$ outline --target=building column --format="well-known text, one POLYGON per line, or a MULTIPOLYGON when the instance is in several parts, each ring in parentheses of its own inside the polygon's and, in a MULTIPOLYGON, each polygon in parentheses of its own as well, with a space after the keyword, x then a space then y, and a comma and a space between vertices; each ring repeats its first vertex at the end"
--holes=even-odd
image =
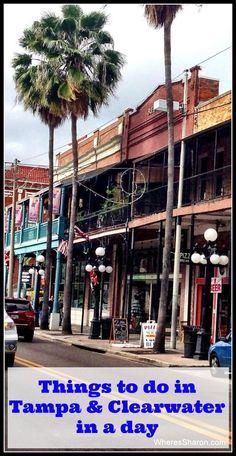
POLYGON ((25 225, 25 218, 26 212, 25 205, 23 202, 22 207, 22 212, 23 210, 22 218, 22 222, 20 232, 20 245, 23 241, 23 232, 25 225))
MULTIPOLYGON (((39 301, 40 285, 40 281, 41 277, 38 273, 38 271, 39 270, 35 269, 34 274, 34 293, 33 306, 35 313, 35 326, 39 326, 39 301)), ((39 254, 39 252, 36 252, 36 259, 39 254)))
POLYGON ((56 264, 55 283, 54 287, 53 302, 53 307, 51 315, 50 313, 49 329, 52 330, 57 330, 59 329, 60 319, 60 311, 59 294, 59 290, 61 278, 61 269, 62 269, 61 265, 62 253, 57 251, 56 264))
POLYGON ((24 255, 19 255, 18 260, 19 260, 18 273, 18 279, 17 292, 17 296, 19 299, 21 291, 21 286, 22 280, 21 282, 22 277, 23 265, 24 255))
POLYGON ((40 198, 40 203, 39 216, 39 220, 37 226, 37 239, 36 237, 37 241, 40 237, 40 230, 42 221, 43 207, 43 195, 41 195, 40 198))
POLYGON ((6 264, 4 267, 4 276, 5 292, 5 297, 7 294, 7 289, 8 273, 8 267, 6 264))

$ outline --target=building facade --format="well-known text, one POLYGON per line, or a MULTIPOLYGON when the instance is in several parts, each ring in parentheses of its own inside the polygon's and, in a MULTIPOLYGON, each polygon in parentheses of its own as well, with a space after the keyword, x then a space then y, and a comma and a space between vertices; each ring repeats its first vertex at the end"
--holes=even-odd
MULTIPOLYGON (((134 110, 128 109, 116 119, 78 140, 78 196, 76 225, 82 233, 74 239, 74 268, 72 302, 72 323, 88 326, 92 320, 95 308, 99 305, 99 317, 114 316, 128 317, 129 330, 140 331, 140 321, 157 318, 160 292, 163 244, 164 240, 167 179, 168 136, 165 103, 165 85, 160 85, 134 110), (96 271, 99 287, 94 288, 94 279, 86 269, 87 264, 98 265, 98 260, 95 251, 100 245, 106 250, 104 261, 113 268, 111 273, 96 271), (99 288, 99 297, 95 291, 99 288)), ((231 241, 231 92, 219 95, 219 81, 198 76, 201 68, 192 67, 188 81, 186 136, 182 137, 184 83, 180 81, 173 83, 175 155, 172 267, 170 273, 167 315, 167 328, 171 325, 173 272, 175 237, 175 225, 177 217, 181 217, 182 230, 179 281, 178 331, 180 335, 184 323, 201 324, 202 300, 204 285, 204 267, 194 266, 190 259, 194 244, 202 241, 204 230, 209 227, 217 228, 218 234, 218 248, 230 255, 231 241), (181 207, 177 207, 181 142, 185 150, 183 190, 183 199, 181 207)), ((71 193, 72 153, 70 149, 56 157, 55 186, 61 193, 60 211, 53 223, 53 265, 51 293, 56 301, 63 300, 66 258, 58 249, 59 243, 67 238, 71 193)), ((43 252, 46 247, 46 221, 43 217, 46 192, 39 193, 42 199, 40 217, 37 226, 28 227, 25 223, 15 237, 15 254, 22 259, 43 252)), ((222 276, 223 290, 220 296, 212 296, 211 308, 217 308, 217 324, 214 323, 214 339, 225 333, 230 325, 230 265, 222 273, 217 266, 212 272, 215 276, 222 276)), ((18 293, 20 292, 21 274, 18 276, 18 293)), ((21 203, 27 206, 27 199, 21 203)), ((9 232, 6 239, 9 245, 9 232)))

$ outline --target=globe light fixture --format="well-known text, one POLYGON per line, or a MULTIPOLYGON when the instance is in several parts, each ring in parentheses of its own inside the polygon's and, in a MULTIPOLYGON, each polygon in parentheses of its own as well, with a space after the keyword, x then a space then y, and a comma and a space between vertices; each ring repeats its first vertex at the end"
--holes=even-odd
POLYGON ((98 256, 104 256, 105 254, 105 249, 103 247, 99 247, 95 250, 95 254, 98 256))
POLYGON ((229 258, 225 255, 221 255, 219 259, 219 264, 223 266, 226 266, 228 264, 229 260, 229 258))
POLYGON ((201 259, 201 255, 199 253, 195 252, 191 255, 191 261, 195 264, 196 264, 200 263, 201 259))
POLYGON ((39 269, 38 273, 40 276, 44 276, 45 271, 43 270, 45 269, 39 269))
POLYGON ((219 264, 220 256, 217 254, 215 253, 211 255, 210 258, 210 262, 214 265, 215 265, 219 264))
POLYGON ((207 264, 207 262, 206 258, 204 254, 201 254, 200 257, 200 263, 203 264, 207 264))
POLYGON ((113 270, 112 266, 107 266, 105 269, 108 274, 110 274, 113 270))
POLYGON ((87 264, 85 267, 85 269, 87 272, 91 272, 93 270, 93 266, 91 264, 87 264))
POLYGON ((43 263, 45 261, 45 257, 44 256, 40 254, 40 256, 39 254, 36 258, 36 261, 39 263, 43 263))
POLYGON ((30 268, 28 272, 29 272, 29 274, 33 275, 34 273, 34 268, 30 268))
POLYGON ((106 268, 105 265, 101 264, 100 264, 98 268, 98 269, 101 273, 105 272, 106 268))
POLYGON ((218 235, 216 230, 212 228, 208 228, 204 233, 204 237, 206 241, 214 242, 217 239, 218 235))

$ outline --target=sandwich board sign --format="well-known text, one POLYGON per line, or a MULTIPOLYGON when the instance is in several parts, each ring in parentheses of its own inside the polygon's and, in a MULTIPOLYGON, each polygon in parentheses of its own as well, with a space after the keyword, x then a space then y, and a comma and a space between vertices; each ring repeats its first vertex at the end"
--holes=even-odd
POLYGON ((149 348, 153 348, 157 326, 157 323, 154 321, 156 320, 147 320, 147 321, 141 324, 140 344, 140 347, 149 348))

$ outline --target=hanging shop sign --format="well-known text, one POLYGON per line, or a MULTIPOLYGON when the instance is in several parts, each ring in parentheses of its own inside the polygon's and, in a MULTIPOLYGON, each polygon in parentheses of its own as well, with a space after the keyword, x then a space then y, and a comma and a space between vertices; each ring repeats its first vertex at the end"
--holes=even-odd
POLYGON ((141 324, 140 344, 140 347, 149 348, 153 348, 157 326, 157 322, 156 324, 155 320, 147 320, 146 322, 142 323, 141 324))
POLYGON ((22 222, 22 218, 23 210, 22 205, 17 205, 16 207, 15 222, 15 226, 17 227, 21 227, 22 222))
POLYGON ((59 214, 60 210, 61 191, 61 189, 59 188, 54 188, 53 191, 53 211, 52 209, 53 214, 59 214))
POLYGON ((9 210, 5 210, 4 213, 4 232, 6 233, 8 232, 9 222, 9 210))
POLYGON ((29 203, 29 214, 28 221, 31 222, 38 222, 39 218, 39 198, 33 197, 31 197, 29 203))
POLYGON ((32 279, 31 273, 30 275, 28 271, 23 271, 22 273, 22 277, 21 279, 22 283, 26 283, 30 284, 32 279))

